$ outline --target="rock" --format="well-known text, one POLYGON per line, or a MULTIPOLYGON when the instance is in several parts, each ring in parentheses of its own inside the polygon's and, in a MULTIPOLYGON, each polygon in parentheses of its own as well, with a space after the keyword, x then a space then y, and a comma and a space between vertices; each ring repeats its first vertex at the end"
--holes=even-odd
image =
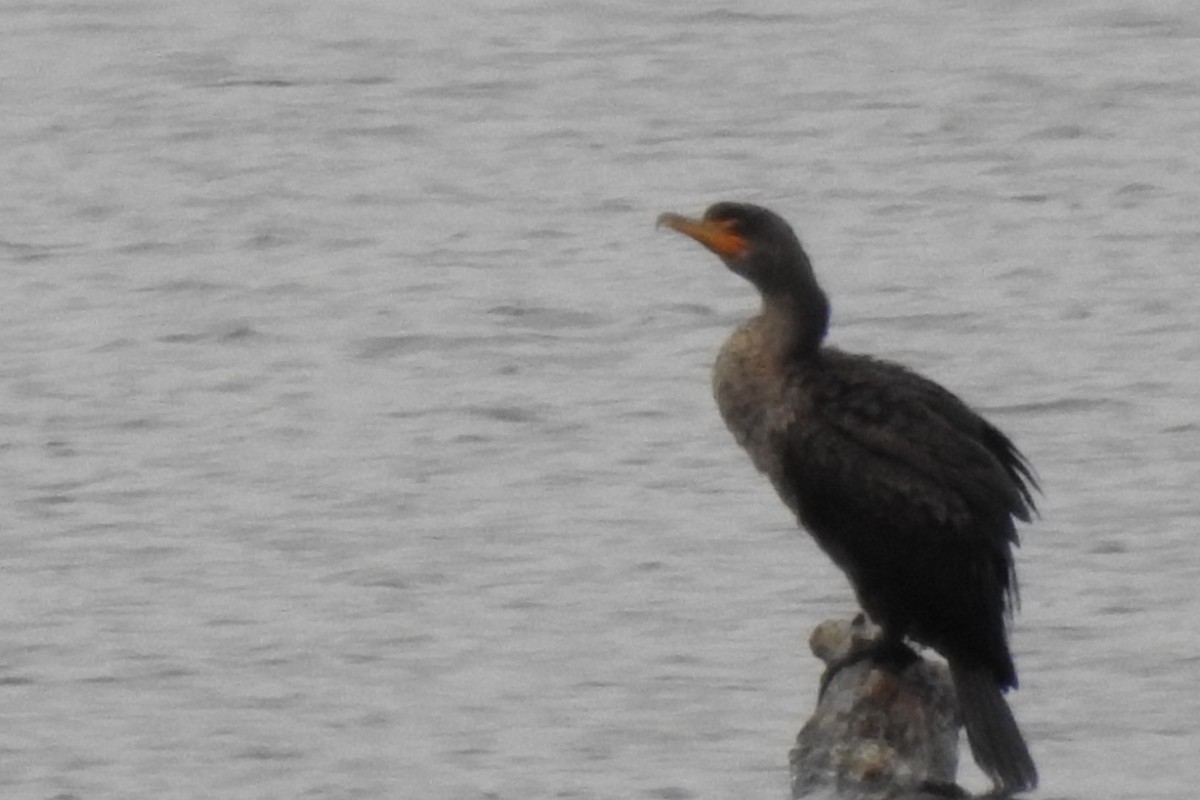
POLYGON ((827 664, 817 708, 798 735, 796 744, 790 754, 792 797, 886 798, 890 800, 929 800, 969 796, 956 783, 959 717, 952 681, 945 665, 920 658, 916 653, 879 652, 880 630, 861 615, 852 621, 828 621, 817 626, 809 640, 813 652, 827 664))

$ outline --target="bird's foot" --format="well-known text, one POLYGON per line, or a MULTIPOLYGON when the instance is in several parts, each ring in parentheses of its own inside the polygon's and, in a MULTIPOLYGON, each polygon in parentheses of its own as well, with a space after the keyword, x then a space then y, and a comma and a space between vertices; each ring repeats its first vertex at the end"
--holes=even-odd
POLYGON ((834 677, 843 670, 861 662, 868 660, 897 672, 902 672, 920 659, 919 655, 901 640, 882 637, 858 644, 847 656, 830 664, 821 676, 818 698, 822 697, 834 677))

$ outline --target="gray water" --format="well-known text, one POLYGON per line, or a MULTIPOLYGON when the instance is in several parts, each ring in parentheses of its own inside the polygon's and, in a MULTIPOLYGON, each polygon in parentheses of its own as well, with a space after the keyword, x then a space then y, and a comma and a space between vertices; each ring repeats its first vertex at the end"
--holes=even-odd
POLYGON ((717 198, 772 205, 797 224, 834 302, 836 343, 907 362, 961 393, 1008 431, 1036 464, 1046 495, 1019 555, 1023 605, 1013 636, 1023 688, 1011 699, 1041 766, 1044 798, 1189 798, 1200 776, 1200 630, 1197 254, 1200 250, 1200 13, 1191 2, 697 2, 659 11, 641 3, 224 2, 32 0, 0 4, 0 392, 0 708, 0 787, 11 798, 784 798, 787 747, 812 706, 819 666, 805 645, 814 624, 855 610, 844 580, 795 525, 722 428, 708 393, 708 366, 727 329, 754 306, 751 290, 694 243, 653 229, 659 211, 697 213, 717 198))

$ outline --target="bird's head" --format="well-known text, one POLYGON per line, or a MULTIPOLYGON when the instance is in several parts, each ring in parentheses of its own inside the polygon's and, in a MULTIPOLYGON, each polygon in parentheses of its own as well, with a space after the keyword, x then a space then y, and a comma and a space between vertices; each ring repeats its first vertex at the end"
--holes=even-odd
POLYGON ((785 220, 770 210, 756 205, 730 202, 721 202, 710 206, 698 220, 666 212, 658 217, 658 225, 669 227, 694 239, 719 256, 729 269, 747 279, 765 294, 786 291, 800 279, 811 275, 811 265, 795 233, 785 220))

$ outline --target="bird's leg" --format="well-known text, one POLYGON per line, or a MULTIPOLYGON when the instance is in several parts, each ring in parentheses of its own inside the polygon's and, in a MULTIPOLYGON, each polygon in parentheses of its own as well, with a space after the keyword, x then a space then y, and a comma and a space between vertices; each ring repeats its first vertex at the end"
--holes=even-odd
POLYGON ((919 655, 900 637, 889 636, 885 631, 884 635, 868 654, 876 662, 893 668, 898 672, 906 669, 920 659, 919 655))
POLYGON ((872 626, 863 614, 859 614, 852 623, 855 629, 862 629, 855 636, 849 653, 843 657, 830 663, 821 677, 818 698, 822 697, 834 677, 841 671, 865 660, 869 660, 898 672, 902 672, 919 659, 918 654, 904 642, 903 636, 892 635, 885 629, 881 630, 872 626))

